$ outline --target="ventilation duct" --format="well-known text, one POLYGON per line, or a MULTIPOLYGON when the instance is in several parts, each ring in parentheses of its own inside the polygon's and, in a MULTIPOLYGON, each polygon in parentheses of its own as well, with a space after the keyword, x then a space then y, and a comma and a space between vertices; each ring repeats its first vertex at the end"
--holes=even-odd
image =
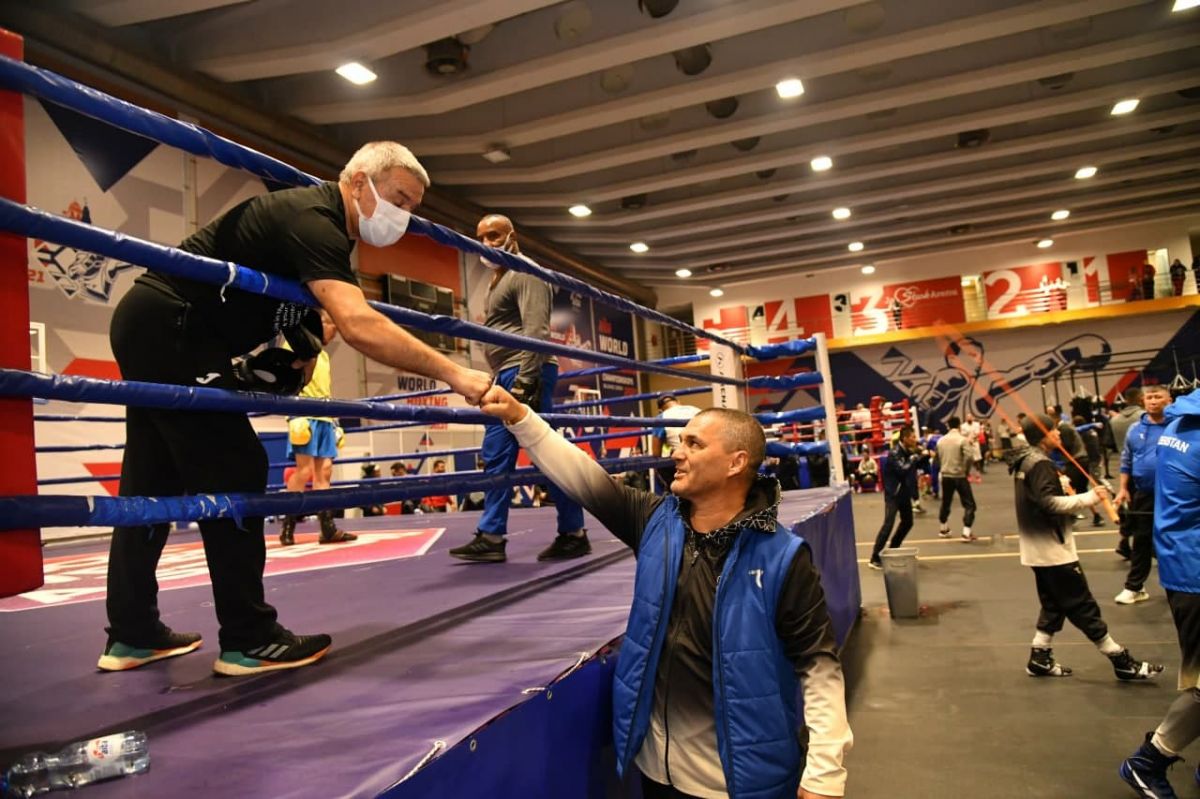
POLYGON ((446 76, 458 74, 467 69, 467 59, 469 48, 453 36, 426 45, 427 57, 425 68, 431 74, 437 76, 446 76))

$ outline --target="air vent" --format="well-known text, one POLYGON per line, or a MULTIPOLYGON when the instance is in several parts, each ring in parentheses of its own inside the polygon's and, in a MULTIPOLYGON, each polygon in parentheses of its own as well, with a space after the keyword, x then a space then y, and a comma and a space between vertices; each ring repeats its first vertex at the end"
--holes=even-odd
POLYGON ((748 138, 738 139, 731 142, 731 145, 736 149, 743 152, 747 152, 752 150, 760 143, 760 137, 750 137, 748 138))
POLYGON ((776 168, 771 168, 769 169, 759 170, 755 172, 756 176, 760 179, 764 180, 768 180, 776 174, 776 168))
POLYGON ((656 19, 661 18, 671 13, 678 6, 678 0, 638 0, 638 6, 640 11, 656 19))
POLYGON ((986 129, 978 129, 959 133, 957 137, 956 147, 960 149, 968 149, 982 147, 990 138, 990 131, 986 129))
POLYGON ((467 67, 468 47, 455 38, 451 37, 426 45, 427 57, 425 65, 427 71, 436 76, 448 76, 462 73, 467 67))
POLYGON ((620 202, 620 208, 627 210, 636 210, 645 207, 647 199, 647 194, 643 193, 623 197, 620 202))
POLYGON ((694 76, 702 74, 712 63, 711 49, 708 44, 701 44, 681 50, 675 51, 673 55, 678 69, 685 75, 694 76))
POLYGON ((1074 73, 1069 72, 1052 75, 1047 77, 1041 78, 1037 81, 1042 87, 1053 90, 1057 90, 1066 86, 1074 78, 1074 73))
POLYGON ((729 97, 710 101, 705 106, 708 113, 713 117, 717 119, 724 119, 733 115, 737 110, 739 106, 739 100, 735 97, 729 97))

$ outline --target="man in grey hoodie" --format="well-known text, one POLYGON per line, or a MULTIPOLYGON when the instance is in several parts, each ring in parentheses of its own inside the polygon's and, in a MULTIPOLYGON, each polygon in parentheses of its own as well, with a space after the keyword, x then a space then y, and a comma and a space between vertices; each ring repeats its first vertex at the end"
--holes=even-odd
POLYGON ((1044 414, 1025 417, 1022 429, 1029 446, 1016 451, 1011 455, 1010 470, 1014 477, 1015 502, 1019 533, 1021 563, 1033 569, 1041 607, 1026 672, 1032 677, 1067 677, 1073 670, 1053 659, 1052 637, 1061 630, 1067 620, 1080 629, 1112 663, 1116 677, 1121 680, 1142 680, 1156 676, 1164 666, 1137 660, 1111 637, 1078 559, 1072 527, 1074 513, 1102 502, 1108 494, 1102 485, 1081 494, 1067 496, 1060 474, 1048 454, 1062 445, 1057 422, 1044 414))

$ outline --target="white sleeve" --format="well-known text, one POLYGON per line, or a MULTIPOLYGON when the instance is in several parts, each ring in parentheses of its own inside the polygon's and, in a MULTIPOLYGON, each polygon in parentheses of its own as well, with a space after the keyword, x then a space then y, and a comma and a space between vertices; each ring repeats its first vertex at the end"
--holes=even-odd
POLYGON ((1056 496, 1049 499, 1050 508, 1054 513, 1065 514, 1072 513, 1101 504, 1100 499, 1093 490, 1077 495, 1056 496))
POLYGON ((853 746, 853 736, 847 719, 844 679, 840 664, 835 658, 819 653, 811 658, 804 668, 802 679, 805 723, 809 733, 809 741, 806 765, 800 782, 801 788, 816 794, 839 797, 844 796, 847 772, 843 764, 845 753, 853 746))
POLYGON ((537 467, 569 496, 594 515, 606 505, 620 501, 620 492, 610 475, 588 455, 551 428, 547 422, 530 409, 521 421, 505 426, 515 437, 537 467))

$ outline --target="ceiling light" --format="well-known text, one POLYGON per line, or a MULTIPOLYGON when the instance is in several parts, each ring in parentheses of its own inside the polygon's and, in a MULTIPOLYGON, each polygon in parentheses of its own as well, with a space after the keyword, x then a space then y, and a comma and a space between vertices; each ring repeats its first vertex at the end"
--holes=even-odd
POLYGON ((849 251, 854 252, 858 252, 864 250, 864 244, 859 241, 854 241, 856 242, 851 242, 848 246, 849 251))
POLYGON ((720 297, 724 295, 723 289, 719 288, 713 288, 709 290, 709 295, 713 297, 720 297))
POLYGON ((832 157, 827 156, 818 156, 811 160, 810 165, 813 171, 825 171, 830 169, 833 165, 832 157))
POLYGON ((780 98, 785 99, 789 99, 801 96, 804 92, 804 88, 801 80, 797 78, 790 78, 781 81, 776 84, 775 88, 780 98))
POLYGON ((630 243, 629 249, 635 253, 646 253, 649 249, 648 245, 643 242, 638 242, 630 243))
POLYGON ((568 210, 571 215, 578 218, 582 218, 590 216, 592 212, 588 206, 582 204, 578 204, 570 207, 568 210))
POLYGON ((851 215, 851 209, 844 207, 840 207, 833 209, 832 214, 833 218, 840 220, 848 219, 851 215))
POLYGON ((1051 239, 1047 238, 1037 241, 1036 246, 1040 249, 1046 249, 1051 247, 1055 242, 1051 239))
POLYGON ((867 275, 871 275, 875 273, 875 265, 868 264, 861 267, 862 274, 867 275))
POLYGON ((509 161, 512 158, 510 153, 504 146, 497 144, 489 146, 488 150, 482 153, 483 158, 493 164, 497 164, 509 161))
POLYGON ((1136 99, 1125 99, 1118 102, 1112 107, 1110 115, 1122 115, 1130 113, 1136 109, 1140 101, 1136 99))
POLYGON ((1077 179, 1087 179, 1092 177, 1097 174, 1098 170, 1095 166, 1086 166, 1077 170, 1074 176, 1077 179))
POLYGON ((1057 210, 1052 213, 1051 219, 1055 221, 1061 221, 1067 219, 1070 215, 1070 211, 1065 209, 1060 209, 1062 210, 1057 210))
POLYGON ((335 72, 355 85, 363 85, 376 80, 377 76, 372 70, 357 62, 350 62, 339 66, 335 72))
POLYGON ((675 276, 682 278, 686 278, 692 276, 692 271, 686 268, 682 268, 675 271, 675 276))
POLYGON ((1194 8, 1200 5, 1200 0, 1176 0, 1172 8, 1172 12, 1178 12, 1194 8))

